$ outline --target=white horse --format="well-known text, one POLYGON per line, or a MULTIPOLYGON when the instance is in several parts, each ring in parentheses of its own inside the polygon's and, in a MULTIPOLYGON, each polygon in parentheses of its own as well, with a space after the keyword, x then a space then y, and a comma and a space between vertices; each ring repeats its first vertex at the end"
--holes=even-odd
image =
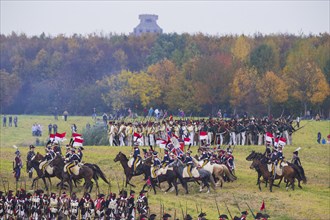
POLYGON ((201 161, 197 161, 199 167, 201 167, 206 170, 208 171, 217 178, 220 179, 216 182, 216 186, 218 186, 220 181, 220 187, 222 187, 224 182, 223 177, 225 175, 230 179, 228 180, 233 181, 237 179, 237 177, 230 173, 229 169, 224 165, 223 164, 211 163, 210 161, 206 161, 202 160, 201 161))

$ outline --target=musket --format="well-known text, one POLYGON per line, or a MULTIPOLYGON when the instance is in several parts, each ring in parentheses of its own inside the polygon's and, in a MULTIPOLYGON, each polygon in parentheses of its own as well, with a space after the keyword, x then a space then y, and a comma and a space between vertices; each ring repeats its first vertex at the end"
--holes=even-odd
POLYGON ((248 204, 247 202, 246 204, 251 212, 252 215, 255 220, 256 217, 254 214, 254 213, 248 204))
POLYGON ((197 204, 197 201, 196 203, 196 207, 197 215, 199 212, 197 204))
POLYGON ((184 213, 183 209, 181 205, 181 202, 179 203, 182 214, 182 219, 184 219, 184 213))
POLYGON ((120 187, 118 179, 116 173, 115 176, 118 188, 119 193, 120 195, 120 187))
POLYGON ((5 194, 7 194, 7 188, 6 190, 5 180, 3 178, 2 182, 5 194))
POLYGON ((109 178, 108 191, 108 196, 110 194, 111 190, 111 178, 109 178))
POLYGON ((240 212, 241 212, 241 210, 239 206, 238 202, 235 197, 233 193, 233 197, 235 201, 237 207, 240 212))
POLYGON ((233 218, 229 209, 225 201, 224 202, 226 207, 231 219, 233 219, 233 218))
POLYGON ((187 216, 187 200, 186 203, 186 208, 185 213, 186 215, 184 216, 187 216))
POLYGON ((218 216, 222 215, 220 214, 220 210, 216 200, 216 197, 215 199, 215 203, 217 208, 218 214, 218 216))
POLYGON ((175 220, 176 218, 176 209, 174 209, 174 218, 173 219, 175 220))

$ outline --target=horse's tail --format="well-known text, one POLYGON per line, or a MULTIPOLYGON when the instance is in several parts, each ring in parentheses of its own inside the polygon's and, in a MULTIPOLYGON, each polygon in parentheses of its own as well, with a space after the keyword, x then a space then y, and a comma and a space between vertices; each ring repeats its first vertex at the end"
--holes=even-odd
POLYGON ((105 182, 108 184, 110 184, 105 176, 105 175, 102 171, 98 165, 94 164, 93 165, 94 170, 93 168, 93 170, 97 176, 98 177, 99 177, 105 182))
POLYGON ((232 174, 227 167, 228 166, 223 166, 225 174, 229 179, 232 183, 234 181, 238 178, 232 174))

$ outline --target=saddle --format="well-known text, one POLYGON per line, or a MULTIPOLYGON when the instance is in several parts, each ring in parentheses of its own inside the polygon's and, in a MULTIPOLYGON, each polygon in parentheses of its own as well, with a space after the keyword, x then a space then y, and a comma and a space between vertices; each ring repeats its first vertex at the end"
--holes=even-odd
MULTIPOLYGON (((129 168, 132 168, 134 159, 133 157, 129 159, 128 164, 129 168)), ((137 167, 141 164, 142 160, 141 158, 136 159, 138 160, 136 164, 136 168, 137 167)))
MULTIPOLYGON (((283 161, 284 162, 280 162, 282 163, 276 165, 276 167, 274 167, 276 171, 276 173, 278 176, 282 176, 283 174, 283 168, 284 166, 288 166, 288 163, 283 161)), ((268 163, 267 165, 268 171, 272 173, 273 165, 272 163, 268 163)))
MULTIPOLYGON (((70 172, 77 176, 78 174, 79 176, 79 172, 81 168, 79 165, 80 164, 78 164, 74 165, 74 166, 70 168, 70 172)), ((70 164, 66 164, 64 167, 64 172, 67 172, 68 171, 67 166, 70 164)))
MULTIPOLYGON (((193 178, 199 178, 200 176, 200 175, 197 168, 195 166, 193 169, 192 167, 191 173, 193 178)), ((191 178, 188 172, 188 167, 185 167, 183 170, 182 177, 185 178, 191 178)))
POLYGON ((42 161, 39 165, 39 169, 42 170, 44 169, 45 172, 46 170, 48 174, 52 175, 53 173, 54 168, 50 165, 50 162, 46 161, 42 161))

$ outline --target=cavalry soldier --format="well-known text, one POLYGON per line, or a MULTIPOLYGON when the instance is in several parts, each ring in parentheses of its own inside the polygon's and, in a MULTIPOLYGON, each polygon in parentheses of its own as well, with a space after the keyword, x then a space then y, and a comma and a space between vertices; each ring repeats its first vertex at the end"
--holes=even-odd
POLYGON ((53 145, 54 143, 53 150, 55 153, 56 154, 62 155, 61 148, 58 141, 54 141, 53 145))
POLYGON ((156 171, 160 168, 161 162, 159 158, 158 157, 158 152, 154 151, 153 154, 153 166, 152 173, 154 177, 157 176, 156 173, 156 171))
POLYGON ((17 149, 15 153, 16 155, 15 160, 14 158, 14 163, 13 170, 16 181, 16 182, 19 181, 21 169, 23 165, 21 158, 21 155, 19 150, 17 149))
POLYGON ((133 158, 134 158, 132 166, 132 171, 133 175, 134 175, 136 171, 136 167, 137 163, 141 160, 140 151, 139 147, 137 142, 134 143, 134 147, 133 158))
POLYGON ((55 157, 56 155, 54 151, 53 150, 49 144, 46 149, 47 152, 45 156, 44 161, 39 164, 42 166, 42 171, 43 173, 45 169, 55 157))
POLYGON ((104 198, 104 194, 99 194, 97 199, 96 199, 94 203, 95 211, 95 219, 104 219, 105 211, 105 206, 106 202, 104 198))
POLYGON ((79 199, 77 197, 75 192, 73 192, 71 198, 69 200, 69 211, 70 219, 78 219, 79 203, 79 199))
POLYGON ((187 166, 187 171, 189 176, 192 177, 193 177, 191 172, 193 167, 194 167, 194 164, 192 158, 190 154, 191 154, 191 151, 187 151, 186 153, 186 157, 184 161, 184 162, 187 166))
POLYGON ((79 161, 80 164, 82 161, 83 156, 83 152, 81 152, 85 149, 81 146, 80 147, 79 145, 77 154, 79 158, 78 162, 79 161))
MULTIPOLYGON (((27 164, 28 164, 35 155, 34 148, 35 150, 35 146, 34 145, 30 145, 29 148, 29 150, 27 154, 27 164)), ((27 171, 29 175, 29 178, 32 178, 33 171, 33 167, 32 167, 28 170, 27 171)), ((27 167, 29 166, 25 166, 27 167)))
POLYGON ((80 158, 78 154, 75 153, 75 148, 73 148, 75 147, 71 148, 71 155, 68 161, 68 163, 69 164, 65 165, 65 169, 68 174, 69 174, 71 179, 72 179, 72 175, 73 175, 70 169, 76 165, 80 162, 80 158))
POLYGON ((141 215, 147 215, 148 213, 149 206, 148 205, 148 199, 145 195, 145 192, 147 191, 142 190, 139 195, 139 196, 137 200, 137 210, 140 216, 141 215))
POLYGON ((164 151, 164 156, 162 162, 161 160, 162 168, 164 168, 169 164, 170 160, 170 158, 169 153, 167 148, 165 148, 164 151))
POLYGON ((110 193, 109 198, 108 202, 107 200, 107 205, 106 216, 110 218, 111 219, 115 219, 115 217, 117 214, 117 208, 118 204, 117 203, 116 194, 114 193, 110 193))
POLYGON ((272 178, 276 179, 275 178, 276 174, 276 168, 278 160, 278 151, 277 147, 274 146, 272 154, 270 160, 272 164, 272 178))
POLYGON ((90 198, 90 194, 86 192, 83 198, 82 197, 79 203, 79 207, 81 208, 81 212, 82 218, 84 220, 88 219, 92 219, 92 217, 94 214, 94 203, 92 199, 90 198))
POLYGON ((65 160, 69 160, 70 156, 71 158, 72 152, 71 154, 71 149, 70 145, 66 145, 66 149, 65 160))
POLYGON ((134 214, 135 210, 135 204, 134 197, 135 191, 131 190, 130 193, 130 195, 127 201, 127 219, 134 219, 135 213, 134 214))
POLYGON ((235 169, 234 160, 234 155, 233 157, 232 153, 230 149, 225 155, 226 155, 226 164, 229 169, 233 174, 235 169))
POLYGON ((49 201, 50 217, 51 220, 56 220, 59 212, 60 202, 59 198, 56 197, 56 193, 51 193, 51 197, 49 201))
POLYGON ((300 159, 298 155, 298 152, 301 148, 300 147, 298 148, 293 152, 293 156, 291 162, 293 164, 298 165, 296 166, 302 167, 300 159))

